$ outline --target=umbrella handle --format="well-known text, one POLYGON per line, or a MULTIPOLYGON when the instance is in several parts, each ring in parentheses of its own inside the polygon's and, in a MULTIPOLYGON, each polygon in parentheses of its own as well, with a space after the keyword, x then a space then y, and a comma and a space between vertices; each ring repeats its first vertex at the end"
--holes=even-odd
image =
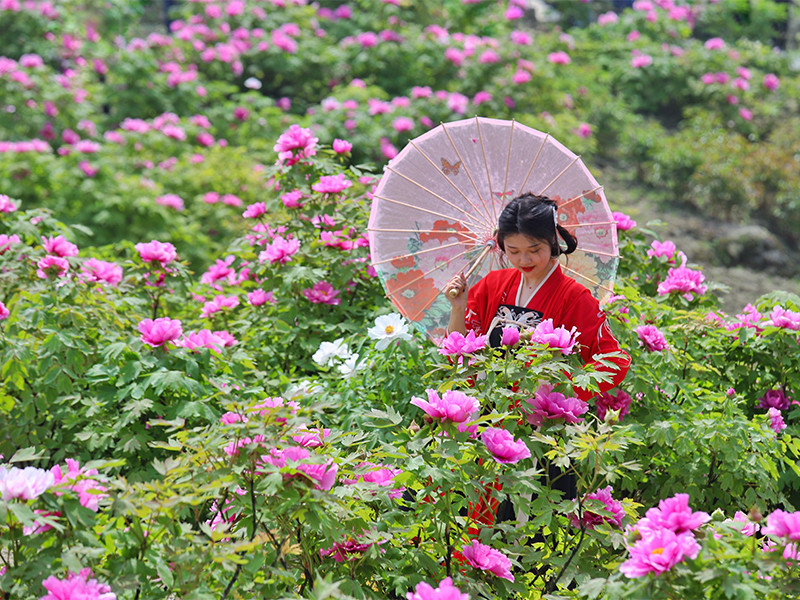
MULTIPOLYGON (((493 250, 496 246, 496 242, 492 239, 487 242, 477 259, 473 263, 469 270, 464 274, 464 278, 467 279, 473 274, 482 263, 489 251, 493 250)), ((447 295, 451 298, 458 296, 459 292, 455 290, 450 290, 447 295)))

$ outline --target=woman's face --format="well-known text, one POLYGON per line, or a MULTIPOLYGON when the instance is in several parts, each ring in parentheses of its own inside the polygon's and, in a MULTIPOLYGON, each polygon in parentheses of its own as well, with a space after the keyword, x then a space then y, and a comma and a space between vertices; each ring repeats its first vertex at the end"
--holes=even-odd
POLYGON ((552 266, 551 245, 545 240, 531 237, 521 233, 506 235, 504 241, 505 253, 511 265, 522 273, 524 280, 537 280, 545 275, 552 266))

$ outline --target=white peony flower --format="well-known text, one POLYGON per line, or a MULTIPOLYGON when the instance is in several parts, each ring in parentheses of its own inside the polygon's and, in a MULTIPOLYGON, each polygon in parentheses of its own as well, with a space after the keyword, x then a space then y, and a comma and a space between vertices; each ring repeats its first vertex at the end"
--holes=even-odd
POLYGON ((312 357, 315 363, 323 367, 328 366, 336 359, 344 360, 351 355, 349 348, 342 337, 332 342, 322 342, 319 348, 312 357))
POLYGON ((356 354, 352 354, 344 359, 342 363, 337 366, 337 368, 344 377, 351 377, 359 370, 363 368, 364 364, 358 364, 359 356, 356 354))
POLYGON ((409 327, 404 318, 397 313, 387 315, 383 315, 376 318, 374 327, 369 328, 367 332, 370 338, 377 340, 376 349, 381 350, 385 349, 393 340, 408 339, 412 337, 409 331, 409 327))

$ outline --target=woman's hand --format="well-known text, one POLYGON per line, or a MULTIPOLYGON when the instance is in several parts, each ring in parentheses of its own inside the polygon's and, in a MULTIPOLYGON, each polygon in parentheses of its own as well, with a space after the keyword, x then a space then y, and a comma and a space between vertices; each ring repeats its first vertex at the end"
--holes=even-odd
POLYGON ((450 302, 453 307, 461 308, 465 308, 467 304, 468 292, 468 285, 463 273, 460 273, 452 278, 448 284, 442 289, 445 296, 450 302))

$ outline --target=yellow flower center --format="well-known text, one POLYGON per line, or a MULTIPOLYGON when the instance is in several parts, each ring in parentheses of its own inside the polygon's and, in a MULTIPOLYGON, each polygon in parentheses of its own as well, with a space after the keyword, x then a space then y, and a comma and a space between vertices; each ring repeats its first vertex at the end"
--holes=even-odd
POLYGON ((385 328, 385 333, 388 334, 392 334, 394 331, 394 327, 391 325, 387 325, 385 328))
POLYGON ((652 549, 651 554, 656 554, 660 555, 663 554, 664 549, 662 548, 657 548, 653 550, 652 549))

